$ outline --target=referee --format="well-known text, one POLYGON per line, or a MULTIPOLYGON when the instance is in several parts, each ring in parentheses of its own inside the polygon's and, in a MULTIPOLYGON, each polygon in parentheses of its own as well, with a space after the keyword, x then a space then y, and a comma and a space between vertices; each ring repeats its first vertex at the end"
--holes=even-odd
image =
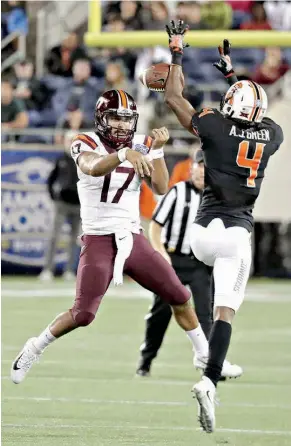
MULTIPOLYGON (((149 235, 152 246, 171 264, 182 283, 190 287, 194 300, 196 314, 208 340, 213 322, 213 301, 212 268, 197 260, 193 255, 190 248, 189 237, 190 228, 195 219, 200 202, 204 185, 204 163, 202 150, 198 150, 195 155, 191 171, 191 180, 180 182, 171 188, 158 205, 153 215, 149 230, 149 235)), ((136 375, 149 376, 152 361, 156 356, 161 345, 172 315, 170 306, 161 299, 158 295, 154 295, 153 304, 146 318, 146 328, 145 339, 140 349, 141 355, 136 375)), ((223 377, 236 377, 242 375, 241 367, 225 362, 222 373, 223 377)))

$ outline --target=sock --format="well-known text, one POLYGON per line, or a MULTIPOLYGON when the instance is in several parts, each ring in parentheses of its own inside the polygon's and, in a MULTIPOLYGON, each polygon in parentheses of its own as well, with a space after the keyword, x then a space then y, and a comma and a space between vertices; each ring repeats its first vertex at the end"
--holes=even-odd
POLYGON ((231 324, 221 320, 214 321, 209 340, 209 357, 206 369, 205 370, 204 375, 210 379, 216 387, 216 385, 220 378, 221 372, 226 355, 229 347, 231 336, 232 328, 231 324))
POLYGON ((57 339, 57 338, 53 336, 48 326, 37 338, 34 342, 34 347, 35 345, 36 349, 42 352, 46 347, 57 339))
POLYGON ((192 330, 188 331, 186 331, 186 333, 193 345, 193 349, 198 356, 208 356, 208 342, 202 329, 200 323, 199 326, 196 328, 192 330))

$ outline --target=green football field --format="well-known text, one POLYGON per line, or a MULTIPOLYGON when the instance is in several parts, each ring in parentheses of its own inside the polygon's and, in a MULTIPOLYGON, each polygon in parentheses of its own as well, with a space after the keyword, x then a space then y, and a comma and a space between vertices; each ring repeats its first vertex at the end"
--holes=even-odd
POLYGON ((25 381, 17 386, 9 380, 11 362, 27 338, 37 334, 60 312, 70 307, 74 293, 74 283, 65 283, 60 280, 47 284, 40 283, 35 279, 2 279, 2 445, 61 446, 131 446, 209 446, 220 445, 243 446, 291 446, 291 282, 269 281, 250 282, 246 299, 235 321, 229 359, 243 366, 244 374, 241 378, 220 384, 218 395, 221 404, 217 407, 217 432, 211 435, 200 432, 196 418, 196 403, 191 396, 191 387, 199 378, 199 374, 192 366, 191 344, 181 330, 172 323, 159 356, 154 365, 151 378, 136 378, 134 374, 144 330, 144 317, 150 302, 150 294, 133 284, 127 284, 120 288, 111 288, 102 305, 95 321, 90 327, 80 329, 53 344, 44 354, 39 364, 35 365, 25 381))

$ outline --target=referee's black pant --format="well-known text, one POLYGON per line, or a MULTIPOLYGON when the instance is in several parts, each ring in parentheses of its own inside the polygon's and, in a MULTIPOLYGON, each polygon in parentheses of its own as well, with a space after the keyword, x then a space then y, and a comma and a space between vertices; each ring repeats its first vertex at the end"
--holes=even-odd
MULTIPOLYGON (((213 300, 214 288, 212 280, 212 269, 196 259, 194 256, 180 255, 173 253, 169 253, 172 265, 177 275, 183 284, 190 287, 194 300, 195 310, 203 330, 208 340, 213 322, 213 300)), ((141 348, 141 359, 139 364, 139 368, 145 370, 149 370, 153 359, 157 356, 158 351, 161 345, 172 315, 171 307, 158 296, 154 295, 153 304, 148 315, 146 317, 146 330, 144 343, 141 348)))

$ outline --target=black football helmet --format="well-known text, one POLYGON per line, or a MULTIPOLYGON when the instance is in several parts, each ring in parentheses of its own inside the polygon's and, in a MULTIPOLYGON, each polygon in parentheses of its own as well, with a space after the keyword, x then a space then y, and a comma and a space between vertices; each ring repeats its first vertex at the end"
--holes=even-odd
POLYGON ((96 104, 95 111, 95 125, 98 133, 100 133, 105 140, 116 145, 127 145, 132 141, 136 129, 138 118, 137 107, 133 98, 123 90, 110 90, 105 92, 102 96, 100 96, 96 104), (111 115, 131 122, 131 129, 123 129, 115 128, 113 133, 113 127, 108 123, 108 119, 111 115))

